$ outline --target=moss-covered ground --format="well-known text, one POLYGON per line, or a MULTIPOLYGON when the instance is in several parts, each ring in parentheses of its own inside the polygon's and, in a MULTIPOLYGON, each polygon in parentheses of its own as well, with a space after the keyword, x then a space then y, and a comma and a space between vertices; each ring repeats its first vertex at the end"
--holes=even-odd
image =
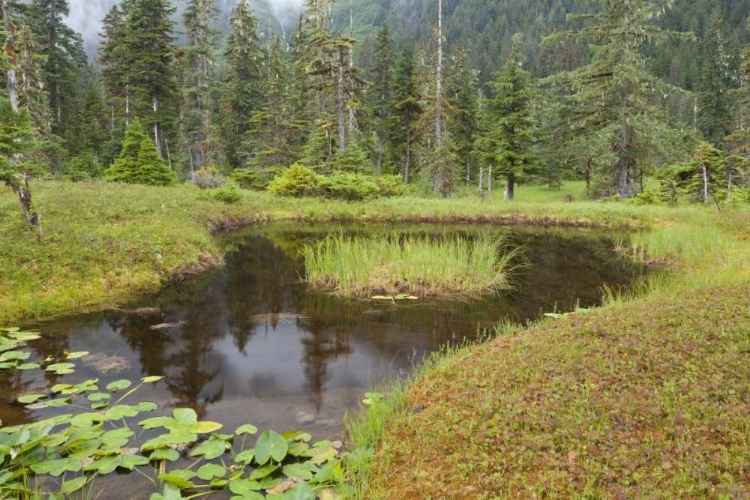
POLYGON ((397 499, 582 498, 591 499, 694 498, 750 498, 750 285, 703 289, 684 294, 679 300, 664 298, 645 299, 552 321, 447 356, 426 372, 392 410, 378 444, 363 497, 397 499))

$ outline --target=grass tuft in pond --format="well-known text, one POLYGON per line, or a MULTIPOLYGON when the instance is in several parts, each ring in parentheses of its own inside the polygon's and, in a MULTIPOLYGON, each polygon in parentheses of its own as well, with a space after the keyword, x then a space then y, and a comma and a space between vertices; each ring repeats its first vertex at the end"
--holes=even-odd
POLYGON ((317 288, 334 290, 338 295, 364 297, 374 293, 394 295, 407 293, 422 296, 452 294, 479 295, 510 287, 510 275, 520 254, 519 249, 506 249, 505 238, 484 236, 474 239, 458 237, 452 238, 433 239, 427 236, 413 235, 400 236, 395 234, 381 239, 359 237, 331 236, 316 245, 306 246, 303 252, 305 260, 307 282, 317 288))

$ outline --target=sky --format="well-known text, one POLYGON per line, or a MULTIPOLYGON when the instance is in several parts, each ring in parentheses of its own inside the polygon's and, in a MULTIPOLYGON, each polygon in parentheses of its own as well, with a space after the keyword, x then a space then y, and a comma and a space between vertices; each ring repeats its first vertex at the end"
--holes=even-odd
MULTIPOLYGON (((83 35, 87 50, 91 54, 99 40, 98 35, 100 33, 102 20, 112 5, 119 3, 119 0, 69 0, 70 14, 67 20, 70 27, 83 35)), ((260 18, 265 17, 263 12, 266 3, 270 4, 273 16, 288 29, 297 19, 304 0, 250 0, 250 5, 259 11, 256 15, 260 18)), ((228 13, 238 0, 216 0, 217 8, 223 12, 228 13)), ((185 4, 185 0, 172 0, 172 4, 180 8, 185 4)))

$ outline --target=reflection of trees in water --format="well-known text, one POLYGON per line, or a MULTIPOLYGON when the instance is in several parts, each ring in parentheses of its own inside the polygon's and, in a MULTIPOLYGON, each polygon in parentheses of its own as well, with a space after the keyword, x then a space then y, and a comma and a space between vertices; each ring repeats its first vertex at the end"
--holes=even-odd
MULTIPOLYGON (((285 229, 266 237, 257 235, 237 240, 227 258, 228 267, 191 288, 190 293, 170 292, 160 295, 167 304, 163 317, 145 317, 112 312, 54 321, 45 339, 31 344, 39 357, 61 358, 69 348, 69 339, 82 324, 93 331, 99 331, 104 320, 112 330, 120 334, 138 358, 142 375, 162 375, 176 405, 192 405, 203 419, 210 406, 225 397, 223 374, 227 361, 217 345, 229 337, 238 351, 249 358, 252 339, 266 328, 274 329, 281 323, 296 325, 303 351, 304 388, 312 405, 320 411, 332 363, 353 353, 356 345, 369 346, 386 361, 426 352, 448 342, 474 336, 478 330, 492 327, 503 316, 519 321, 534 319, 557 304, 560 309, 571 308, 579 297, 583 306, 598 303, 601 284, 625 285, 631 273, 623 272, 623 263, 615 261, 601 237, 560 231, 513 231, 512 244, 522 244, 531 266, 519 273, 520 288, 485 300, 427 300, 384 303, 369 301, 343 301, 327 294, 308 292, 299 279, 304 267, 298 253, 304 244, 321 240, 330 230, 306 230, 299 234, 285 229), (156 322, 186 322, 175 329, 151 330, 156 322)), ((275 393, 273 374, 255 373, 245 388, 253 394, 275 393)), ((0 377, 4 399, 29 387, 20 374, 0 377)), ((459 233, 418 227, 411 232, 435 239, 459 233)), ((488 229, 462 228, 461 234, 472 238, 488 229)), ((46 372, 44 376, 50 385, 59 382, 58 377, 46 372)), ((18 420, 31 418, 18 407, 18 420)))
POLYGON ((350 355, 352 351, 350 344, 350 331, 342 328, 331 328, 327 325, 317 320, 303 320, 300 321, 300 329, 309 332, 301 340, 304 347, 304 353, 301 361, 305 366, 304 370, 305 376, 305 387, 309 401, 315 408, 318 413, 323 405, 323 396, 325 385, 329 378, 328 371, 328 365, 340 357, 350 355))

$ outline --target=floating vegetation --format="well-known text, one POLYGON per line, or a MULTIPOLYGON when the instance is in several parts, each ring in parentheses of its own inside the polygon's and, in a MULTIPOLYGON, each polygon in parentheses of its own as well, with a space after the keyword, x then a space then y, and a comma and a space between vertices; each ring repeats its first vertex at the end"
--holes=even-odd
MULTIPOLYGON (((312 443, 310 434, 295 431, 283 433, 267 430, 254 437, 260 431, 249 423, 227 433, 220 422, 199 421, 196 412, 189 408, 175 408, 169 415, 147 416, 158 410, 158 405, 149 401, 129 402, 144 385, 159 383, 161 376, 146 376, 136 383, 123 379, 101 387, 97 378, 76 384, 59 383, 47 389, 19 396, 16 401, 31 410, 62 407, 67 413, 27 424, 0 428, 0 498, 34 499, 39 498, 98 497, 95 487, 96 477, 136 470, 153 482, 152 500, 195 498, 222 491, 231 492, 237 500, 338 498, 333 490, 343 483, 345 466, 348 460, 360 460, 369 450, 344 453, 339 450, 340 445, 327 441, 312 443), (140 430, 149 432, 146 440, 139 439, 140 430)), ((63 359, 49 359, 35 363, 24 363, 32 354, 23 349, 27 342, 39 338, 39 334, 0 328, 0 371, 36 369, 61 375, 75 372, 75 365, 71 360, 87 358, 87 352, 67 353, 63 359)))
POLYGON ((506 250, 504 238, 484 236, 474 239, 460 237, 440 239, 433 239, 423 236, 393 236, 379 239, 363 237, 330 236, 315 246, 306 246, 303 252, 305 260, 307 282, 317 288, 334 291, 343 296, 371 297, 377 300, 404 300, 416 296, 444 295, 451 294, 480 295, 509 287, 509 275, 514 268, 513 260, 520 255, 518 249, 506 250))

